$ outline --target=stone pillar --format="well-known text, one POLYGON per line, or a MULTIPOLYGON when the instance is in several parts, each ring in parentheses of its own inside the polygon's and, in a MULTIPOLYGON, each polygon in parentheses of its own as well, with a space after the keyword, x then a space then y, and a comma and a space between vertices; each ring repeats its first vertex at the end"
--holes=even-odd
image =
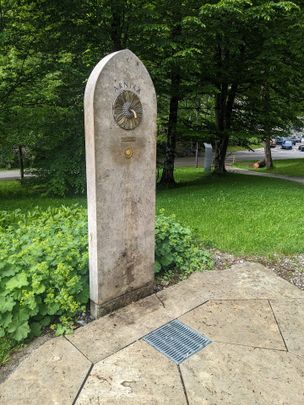
POLYGON ((212 145, 208 143, 204 143, 205 151, 204 166, 204 170, 205 174, 210 174, 211 170, 211 167, 213 159, 213 150, 212 145))
POLYGON ((155 216, 156 125, 157 108, 155 90, 150 76, 142 62, 128 49, 107 55, 94 68, 88 80, 85 92, 85 122, 89 241, 90 295, 92 316, 96 318, 153 292, 154 274, 155 216))

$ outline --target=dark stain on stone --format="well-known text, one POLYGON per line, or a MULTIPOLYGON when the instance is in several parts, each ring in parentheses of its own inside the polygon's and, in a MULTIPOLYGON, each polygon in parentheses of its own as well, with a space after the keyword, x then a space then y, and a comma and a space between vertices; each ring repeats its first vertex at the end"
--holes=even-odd
POLYGON ((134 384, 137 382, 135 381, 124 381, 120 384, 125 387, 133 389, 132 388, 132 384, 134 384))

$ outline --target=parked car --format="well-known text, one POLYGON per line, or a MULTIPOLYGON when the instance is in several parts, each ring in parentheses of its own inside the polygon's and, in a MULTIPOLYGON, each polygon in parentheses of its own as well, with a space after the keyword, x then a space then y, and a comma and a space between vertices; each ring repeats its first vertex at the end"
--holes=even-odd
POLYGON ((289 140, 285 140, 282 144, 281 149, 292 150, 293 146, 293 142, 289 140))
POLYGON ((302 152, 304 152, 304 145, 299 145, 298 150, 302 152))
POLYGON ((281 137, 277 137, 276 140, 276 144, 278 145, 282 145, 282 143, 283 143, 285 139, 281 137))
POLYGON ((270 146, 271 148, 275 148, 277 144, 277 143, 276 139, 271 139, 270 142, 270 146))
POLYGON ((301 138, 301 143, 304 143, 304 137, 301 138))

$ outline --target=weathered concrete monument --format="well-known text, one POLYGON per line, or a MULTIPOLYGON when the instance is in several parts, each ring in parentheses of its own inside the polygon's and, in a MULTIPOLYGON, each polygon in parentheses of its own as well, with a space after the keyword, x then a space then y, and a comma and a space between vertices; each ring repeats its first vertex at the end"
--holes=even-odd
POLYGON ((97 317, 139 298, 147 295, 152 291, 154 279, 155 199, 156 137, 156 119, 157 111, 155 90, 150 76, 142 62, 128 49, 107 55, 94 68, 88 80, 85 93, 85 123, 87 186, 89 234, 89 256, 91 312, 93 316, 97 317))

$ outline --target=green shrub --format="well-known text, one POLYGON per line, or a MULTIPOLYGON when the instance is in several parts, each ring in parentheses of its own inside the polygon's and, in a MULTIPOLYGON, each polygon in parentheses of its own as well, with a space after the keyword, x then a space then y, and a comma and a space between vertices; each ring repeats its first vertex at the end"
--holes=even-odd
POLYGON ((167 272, 173 269, 178 269, 180 273, 186 276, 195 271, 199 271, 211 268, 213 264, 212 256, 207 252, 201 249, 195 240, 190 229, 181 225, 175 221, 175 216, 173 215, 169 217, 165 216, 162 210, 158 215, 156 223, 156 273, 167 272))
MULTIPOLYGON (((72 207, 50 208, 46 210, 36 208, 28 213, 24 213, 20 210, 0 213, 0 338, 5 337, 19 342, 30 336, 40 335, 42 328, 50 325, 58 335, 70 330, 77 315, 84 311, 89 298, 88 277, 87 221, 86 210, 77 206, 72 207)), ((164 273, 177 268, 184 275, 196 270, 200 270, 210 267, 212 261, 209 255, 201 250, 195 243, 189 229, 183 227, 175 221, 173 217, 166 218, 162 213, 157 217, 156 230, 156 272, 164 273)))
POLYGON ((60 322, 54 326, 58 335, 70 328, 73 318, 84 309, 88 299, 88 271, 87 230, 85 213, 83 209, 76 207, 72 209, 63 207, 58 209, 49 209, 45 211, 37 209, 26 215, 19 210, 10 213, 2 213, 0 219, 0 337, 5 335, 19 341, 30 335, 39 335, 43 327, 52 324, 56 319, 60 322))

